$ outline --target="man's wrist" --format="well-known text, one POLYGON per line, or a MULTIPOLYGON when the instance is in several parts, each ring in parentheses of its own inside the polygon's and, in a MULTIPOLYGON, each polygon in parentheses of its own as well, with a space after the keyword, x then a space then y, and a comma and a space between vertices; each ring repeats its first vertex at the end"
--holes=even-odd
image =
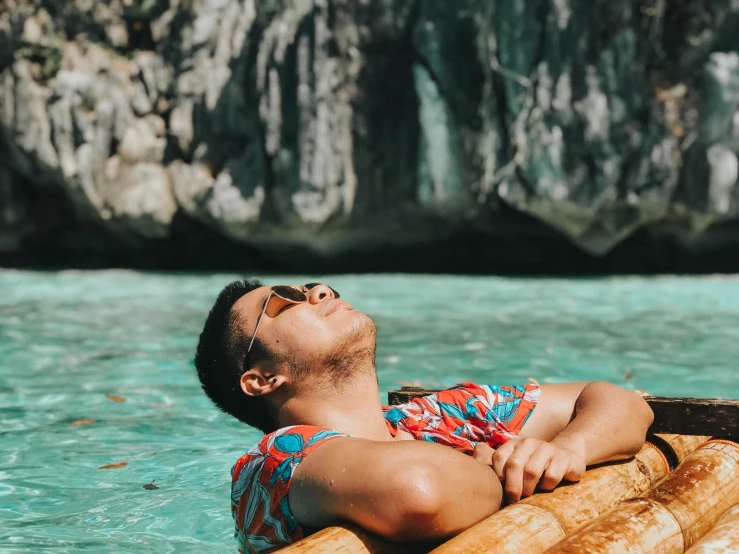
POLYGON ((571 452, 581 457, 587 464, 588 458, 588 450, 585 438, 579 433, 567 433, 563 432, 552 440, 551 444, 557 447, 571 452))

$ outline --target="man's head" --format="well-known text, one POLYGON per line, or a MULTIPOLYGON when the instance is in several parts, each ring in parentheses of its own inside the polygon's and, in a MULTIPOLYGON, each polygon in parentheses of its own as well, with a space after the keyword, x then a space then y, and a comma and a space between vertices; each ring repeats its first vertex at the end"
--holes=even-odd
POLYGON ((337 390, 360 374, 374 371, 375 328, 370 318, 336 297, 332 289, 324 285, 291 285, 306 301, 295 303, 271 293, 271 287, 263 286, 257 281, 234 281, 222 290, 206 320, 196 352, 195 363, 203 389, 219 408, 246 423, 267 432, 276 429, 275 414, 286 402, 295 397, 337 390), (253 335, 259 319, 259 329, 253 335), (246 353, 253 338, 251 350, 246 353))

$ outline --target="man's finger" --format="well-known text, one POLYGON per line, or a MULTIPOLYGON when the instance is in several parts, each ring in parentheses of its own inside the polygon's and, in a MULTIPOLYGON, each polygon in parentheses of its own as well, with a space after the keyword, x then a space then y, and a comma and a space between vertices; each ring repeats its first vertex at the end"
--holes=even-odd
POLYGON ((524 467, 522 488, 521 493, 521 497, 526 497, 531 496, 545 471, 547 469, 556 453, 556 449, 552 447, 547 443, 543 443, 535 450, 524 467))
POLYGON ((492 467, 501 482, 505 479, 505 474, 504 472, 506 463, 509 457, 513 452, 517 444, 521 442, 520 440, 510 440, 495 450, 495 451, 492 457, 492 467))
POLYGON ((493 461, 493 456, 495 452, 490 446, 484 443, 479 443, 475 445, 473 456, 476 460, 486 465, 492 465, 493 461))
POLYGON ((551 491, 561 482, 569 469, 570 463, 566 456, 554 456, 551 461, 539 483, 540 490, 545 491, 551 491))
POLYGON ((584 467, 580 467, 575 464, 571 464, 568 468, 564 476, 564 480, 565 479, 572 482, 578 482, 583 475, 584 475, 585 469, 584 467))
POLYGON ((516 502, 520 500, 523 487, 524 470, 527 463, 541 441, 531 440, 533 441, 525 440, 517 443, 513 453, 509 456, 504 468, 505 490, 506 497, 509 502, 516 502))

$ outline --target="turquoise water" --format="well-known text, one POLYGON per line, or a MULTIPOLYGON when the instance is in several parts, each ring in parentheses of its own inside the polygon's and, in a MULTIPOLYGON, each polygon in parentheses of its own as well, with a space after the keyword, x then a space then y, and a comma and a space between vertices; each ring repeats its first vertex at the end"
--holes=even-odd
MULTIPOLYGON (((202 322, 216 294, 233 275, 194 276, 111 272, 40 273, 0 271, 0 552, 235 552, 229 506, 229 468, 258 438, 257 433, 220 414, 201 393, 191 360, 202 322), (125 462, 125 467, 101 471, 100 466, 125 462), (91 425, 69 425, 81 419, 95 420, 91 425), (159 490, 146 490, 142 486, 153 481, 159 490), (122 403, 107 399, 106 394, 125 398, 122 403)), ((445 386, 464 380, 505 384, 525 382, 531 376, 544 383, 574 380, 605 380, 658 395, 739 397, 739 326, 739 280, 732 277, 575 280, 535 280, 470 277, 376 276, 333 276, 328 282, 358 309, 368 312, 378 324, 378 373, 383 393, 402 384, 445 386)), ((297 275, 268 282, 307 282, 319 279, 297 275)))

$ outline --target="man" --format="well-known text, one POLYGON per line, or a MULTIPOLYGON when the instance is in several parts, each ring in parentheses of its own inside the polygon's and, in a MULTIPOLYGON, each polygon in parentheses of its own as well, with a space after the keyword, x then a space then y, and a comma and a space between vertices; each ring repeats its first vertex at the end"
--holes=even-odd
POLYGON ((339 298, 339 293, 322 284, 265 287, 256 282, 236 281, 222 290, 206 321, 194 359, 203 388, 220 409, 266 433, 260 443, 239 459, 232 471, 232 508, 240 550, 251 552, 271 552, 304 536, 307 531, 348 520, 387 539, 401 541, 440 539, 454 535, 497 511, 504 497, 511 503, 538 490, 549 491, 563 480, 577 481, 590 464, 631 457, 641 448, 653 415, 640 396, 604 382, 504 387, 467 384, 393 408, 381 406, 375 369, 375 326, 370 318, 339 298))

